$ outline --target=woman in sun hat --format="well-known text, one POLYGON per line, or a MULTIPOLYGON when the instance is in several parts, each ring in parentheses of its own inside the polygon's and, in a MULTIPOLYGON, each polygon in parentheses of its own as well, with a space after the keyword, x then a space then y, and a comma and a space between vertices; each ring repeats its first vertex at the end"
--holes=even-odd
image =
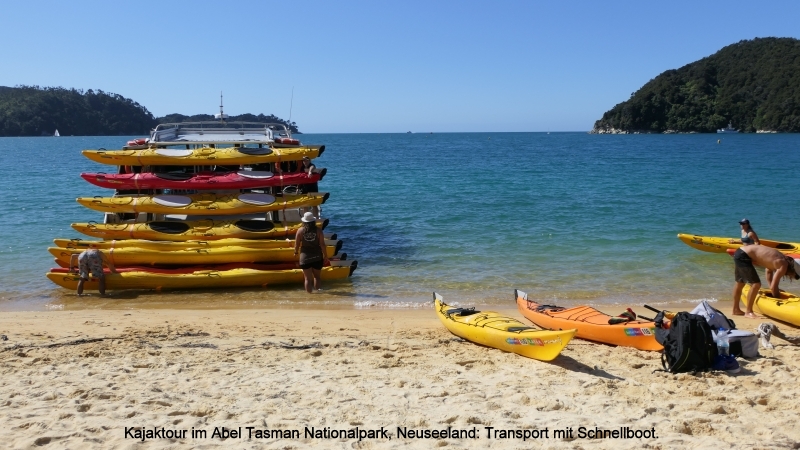
MULTIPOLYGON (((741 237, 740 241, 742 245, 760 244, 760 241, 757 235, 750 225, 750 221, 746 218, 739 221, 742 229, 741 232, 741 237)), ((729 239, 729 243, 737 243, 737 240, 733 239, 729 239)))
POLYGON ((306 212, 300 220, 303 224, 296 234, 295 250, 294 251, 295 255, 299 254, 299 266, 303 270, 305 287, 307 292, 311 293, 315 290, 320 290, 320 280, 321 270, 324 264, 328 261, 323 234, 321 230, 316 225, 317 218, 310 212, 306 212))

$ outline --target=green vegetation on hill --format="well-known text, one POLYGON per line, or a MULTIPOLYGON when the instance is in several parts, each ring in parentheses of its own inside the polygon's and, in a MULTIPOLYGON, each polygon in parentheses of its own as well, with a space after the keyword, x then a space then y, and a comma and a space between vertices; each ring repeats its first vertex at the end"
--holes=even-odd
POLYGON ((90 90, 86 91, 61 88, 43 88, 36 86, 20 86, 12 88, 0 86, 0 136, 29 136, 52 135, 57 128, 62 135, 126 135, 147 133, 154 122, 154 117, 147 109, 134 101, 116 94, 90 90))
POLYGON ((615 106, 596 122, 592 132, 714 132, 730 123, 743 132, 769 131, 788 132, 800 132, 800 40, 789 38, 759 38, 752 40, 745 40, 725 47, 712 55, 678 69, 666 71, 650 81, 632 95, 630 99, 615 106))
MULTIPOLYGON (((11 87, 0 86, 0 136, 39 136, 52 135, 57 128, 61 135, 141 135, 146 134, 159 123, 214 120, 213 115, 202 115, 188 116, 173 114, 157 119, 143 106, 132 100, 116 94, 90 90, 86 91, 56 87, 23 86, 11 87)), ((242 121, 284 123, 294 133, 299 133, 295 122, 289 123, 273 115, 263 115, 244 114, 227 118, 228 121, 242 121)))

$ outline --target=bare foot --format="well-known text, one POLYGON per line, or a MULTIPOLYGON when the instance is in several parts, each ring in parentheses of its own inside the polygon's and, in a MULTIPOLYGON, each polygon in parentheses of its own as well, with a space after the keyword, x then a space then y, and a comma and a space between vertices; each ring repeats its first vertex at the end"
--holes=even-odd
POLYGON ((739 310, 734 310, 732 314, 736 316, 742 316, 746 314, 743 311, 739 310))
POLYGON ((751 312, 744 315, 746 319, 747 318, 755 319, 759 318, 758 316, 751 312))

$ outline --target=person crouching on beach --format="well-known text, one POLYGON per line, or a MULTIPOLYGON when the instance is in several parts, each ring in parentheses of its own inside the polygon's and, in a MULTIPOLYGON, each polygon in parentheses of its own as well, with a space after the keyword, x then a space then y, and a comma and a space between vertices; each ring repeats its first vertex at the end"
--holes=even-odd
POLYGON ((741 232, 741 240, 729 239, 729 243, 733 244, 741 242, 742 245, 760 244, 760 241, 757 235, 750 225, 749 219, 743 218, 739 223, 742 229, 741 232))
POLYGON ((316 218, 312 212, 306 212, 300 220, 303 224, 297 232, 294 253, 296 256, 300 252, 299 265, 303 271, 304 277, 305 288, 308 293, 313 293, 313 289, 318 291, 321 290, 320 283, 321 271, 324 264, 328 261, 323 234, 321 230, 316 225, 316 218))
POLYGON ((753 264, 765 267, 767 280, 773 297, 780 298, 779 282, 781 278, 785 276, 796 279, 800 279, 800 268, 792 257, 783 254, 777 250, 757 244, 741 246, 733 255, 735 266, 735 286, 733 296, 733 315, 743 315, 749 318, 755 318, 753 311, 753 305, 761 287, 761 282, 753 264), (746 313, 741 310, 739 304, 743 288, 746 283, 751 285, 746 304, 746 313))
POLYGON ((107 265, 112 273, 117 273, 116 269, 112 261, 108 258, 97 248, 90 248, 82 252, 78 255, 80 281, 78 282, 77 291, 78 296, 83 294, 84 284, 89 278, 89 272, 94 277, 98 279, 99 285, 99 292, 102 297, 106 296, 105 289, 105 278, 103 270, 103 263, 107 265))

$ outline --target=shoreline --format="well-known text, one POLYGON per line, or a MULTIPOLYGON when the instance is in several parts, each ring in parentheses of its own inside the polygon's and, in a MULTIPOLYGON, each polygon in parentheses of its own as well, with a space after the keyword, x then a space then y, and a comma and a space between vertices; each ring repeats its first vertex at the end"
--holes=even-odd
MULTIPOLYGON (((125 435, 132 428, 186 430, 243 429, 282 431, 280 437, 196 438, 147 438, 147 448, 215 448, 222 445, 255 448, 430 448, 434 446, 516 448, 532 444, 514 437, 488 437, 486 429, 549 430, 551 434, 535 439, 547 448, 669 448, 710 444, 747 448, 797 448, 800 438, 794 419, 800 410, 794 399, 800 392, 795 382, 800 361, 800 330, 778 324, 791 341, 773 337, 774 350, 762 350, 759 359, 739 359, 743 370, 737 375, 715 372, 671 375, 660 371, 660 353, 573 340, 554 361, 547 363, 469 343, 447 332, 432 310, 302 310, 296 309, 206 310, 147 309, 14 312, 0 315, 0 332, 9 339, 0 342, 0 385, 8 396, 0 415, 7 428, 9 447, 25 448, 49 444, 72 448, 127 448, 142 441, 125 435), (606 429, 655 430, 657 438, 601 439, 553 437, 553 430, 606 429), (395 436, 358 439, 304 436, 304 428, 377 430, 383 427, 395 436), (478 438, 398 438, 397 427, 419 430, 478 430, 478 438)), ((769 319, 735 319, 739 329, 750 330, 769 319)), ((514 317, 522 317, 515 309, 496 309, 514 317)))

